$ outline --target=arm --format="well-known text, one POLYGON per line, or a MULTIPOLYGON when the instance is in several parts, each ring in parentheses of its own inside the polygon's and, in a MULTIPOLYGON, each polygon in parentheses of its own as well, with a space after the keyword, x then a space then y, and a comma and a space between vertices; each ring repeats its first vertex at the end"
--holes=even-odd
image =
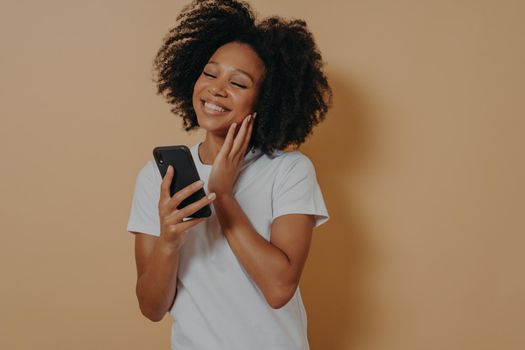
POLYGON ((271 241, 269 242, 256 232, 238 203, 233 196, 218 196, 214 204, 215 210, 221 226, 232 250, 245 269, 255 282, 272 308, 279 308, 285 305, 292 297, 296 291, 309 250, 314 223, 313 216, 300 214, 283 215, 275 219, 271 228, 271 241))
POLYGON ((262 292, 269 305, 274 308, 279 308, 285 305, 295 293, 309 249, 314 222, 313 216, 300 214, 283 215, 275 219, 271 228, 271 242, 267 241, 255 231, 253 227, 233 195, 233 188, 248 145, 253 126, 253 118, 247 117, 243 121, 235 139, 234 135, 236 124, 231 125, 221 149, 215 158, 208 182, 208 189, 218 194, 214 206, 220 224, 226 238, 235 255, 262 292))
POLYGON ((171 197, 168 190, 173 177, 174 169, 170 166, 162 182, 159 203, 160 229, 160 237, 145 234, 137 233, 135 243, 135 254, 137 269, 137 277, 136 292, 141 312, 149 319, 156 322, 161 320, 171 307, 175 299, 180 250, 185 241, 188 229, 206 219, 204 218, 182 222, 182 219, 190 215, 206 205, 211 203, 215 196, 213 193, 187 206, 183 209, 177 211, 177 206, 186 198, 202 187, 203 183, 199 182, 190 185, 176 193, 171 197))
POLYGON ((137 233, 135 237, 135 255, 137 270, 137 274, 136 293, 142 314, 152 321, 156 322, 161 320, 173 303, 176 295, 176 285, 179 257, 179 249, 166 243, 160 238, 150 235, 141 233, 137 233))

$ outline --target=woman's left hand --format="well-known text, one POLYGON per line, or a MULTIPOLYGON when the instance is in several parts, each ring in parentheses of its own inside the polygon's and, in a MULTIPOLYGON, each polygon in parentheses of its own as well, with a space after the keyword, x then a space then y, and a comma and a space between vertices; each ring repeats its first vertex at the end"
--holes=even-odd
POLYGON ((237 124, 233 123, 228 130, 225 140, 221 148, 214 161, 208 181, 208 191, 216 193, 217 196, 224 195, 233 195, 233 188, 239 174, 239 171, 243 163, 244 159, 250 139, 253 127, 254 115, 250 114, 243 120, 237 135, 235 135, 237 124))

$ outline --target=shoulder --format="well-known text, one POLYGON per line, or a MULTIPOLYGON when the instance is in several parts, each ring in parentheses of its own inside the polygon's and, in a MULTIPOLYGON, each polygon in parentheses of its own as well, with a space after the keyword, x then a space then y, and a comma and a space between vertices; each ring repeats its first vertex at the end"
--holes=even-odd
POLYGON ((141 183, 145 185, 156 185, 163 181, 160 173, 156 165, 155 160, 151 159, 146 162, 146 163, 140 170, 137 176, 137 180, 141 183))
POLYGON ((308 156, 299 151, 291 151, 287 152, 283 151, 275 151, 270 157, 274 162, 278 163, 279 169, 283 171, 288 171, 293 169, 302 170, 315 171, 314 166, 312 162, 308 156))
POLYGON ((298 182, 307 179, 316 178, 316 174, 314 166, 308 156, 299 151, 291 151, 287 152, 283 151, 275 151, 272 155, 268 156, 273 164, 274 174, 274 178, 277 183, 298 182))

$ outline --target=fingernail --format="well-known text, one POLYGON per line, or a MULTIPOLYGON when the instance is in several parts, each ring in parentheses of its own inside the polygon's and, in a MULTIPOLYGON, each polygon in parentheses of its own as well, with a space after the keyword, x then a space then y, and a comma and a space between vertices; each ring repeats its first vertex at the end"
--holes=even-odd
POLYGON ((215 193, 211 193, 206 197, 211 200, 212 200, 216 198, 216 194, 215 193))
POLYGON ((248 119, 247 122, 250 122, 252 118, 252 115, 248 115, 248 119))
POLYGON ((197 186, 201 186, 205 183, 201 180, 198 180, 196 183, 197 186))
POLYGON ((255 118, 257 114, 257 113, 256 111, 253 115, 253 119, 255 119, 255 118))

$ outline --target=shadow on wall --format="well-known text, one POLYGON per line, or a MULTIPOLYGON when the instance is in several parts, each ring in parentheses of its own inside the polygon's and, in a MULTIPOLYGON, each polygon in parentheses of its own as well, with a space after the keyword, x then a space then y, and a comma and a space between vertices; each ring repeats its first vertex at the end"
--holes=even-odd
POLYGON ((363 340, 372 338, 377 332, 381 321, 376 319, 380 312, 377 304, 366 290, 375 258, 367 232, 355 208, 352 192, 356 185, 354 177, 364 162, 371 157, 375 143, 373 129, 371 123, 373 115, 372 106, 360 93, 359 87, 351 84, 334 71, 327 70, 327 75, 333 91, 333 106, 327 115, 326 120, 314 129, 314 134, 300 150, 309 156, 316 168, 318 177, 331 219, 326 224, 315 230, 309 257, 301 281, 301 290, 308 316, 308 326, 310 346, 312 350, 343 350, 358 349, 363 340))

